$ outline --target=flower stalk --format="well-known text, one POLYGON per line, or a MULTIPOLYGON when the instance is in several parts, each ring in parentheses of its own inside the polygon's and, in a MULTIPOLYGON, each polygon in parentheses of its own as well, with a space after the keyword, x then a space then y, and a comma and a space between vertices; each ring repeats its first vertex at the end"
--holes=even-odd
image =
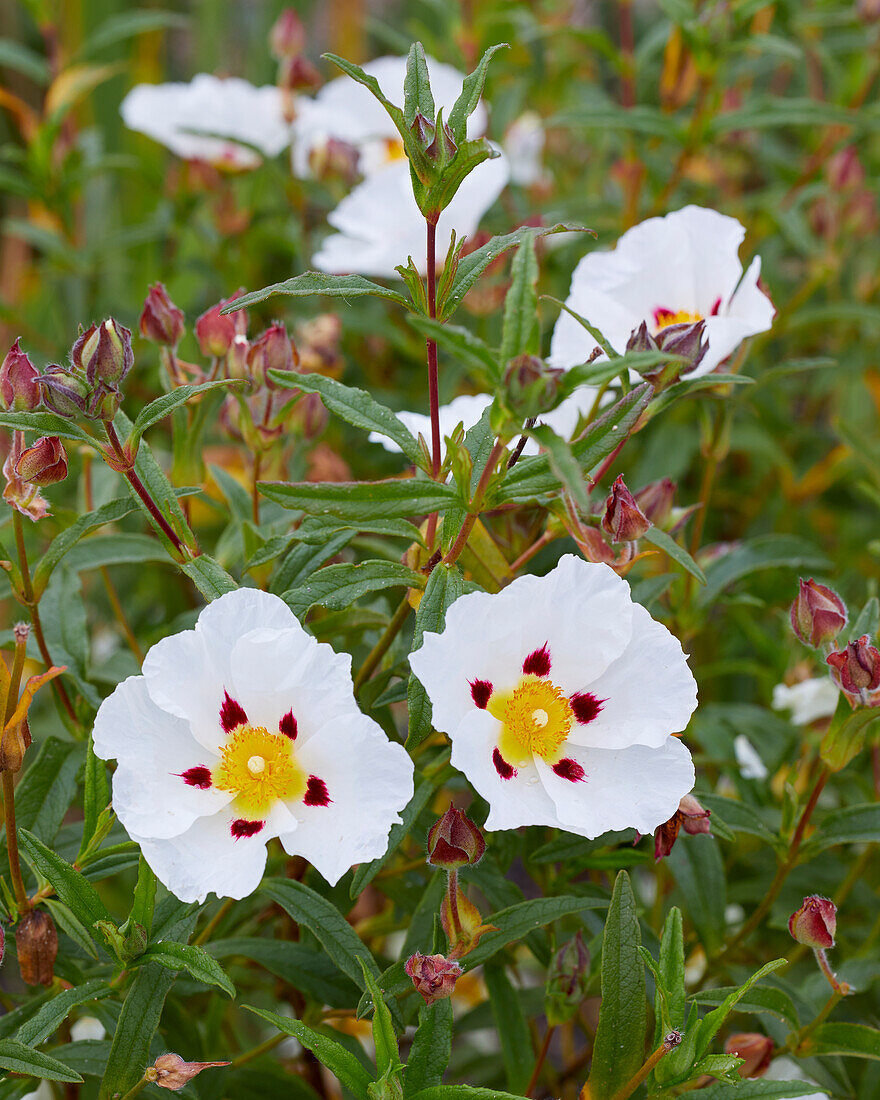
MULTIPOLYGON (((5 768, 2 773, 3 808, 11 879, 20 916, 24 916, 30 907, 21 872, 15 809, 15 780, 13 771, 5 768)), ((25 660, 28 631, 26 627, 22 629, 15 629, 15 648, 12 668, 9 679, 4 710, 4 730, 16 710, 25 660)), ((16 511, 14 515, 20 519, 16 511)))

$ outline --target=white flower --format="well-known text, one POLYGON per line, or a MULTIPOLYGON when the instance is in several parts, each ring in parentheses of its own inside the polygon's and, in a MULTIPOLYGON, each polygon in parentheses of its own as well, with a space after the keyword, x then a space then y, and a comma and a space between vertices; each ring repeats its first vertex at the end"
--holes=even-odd
MULTIPOLYGON (((359 170, 365 177, 404 155, 399 133, 384 108, 369 90, 345 74, 325 84, 313 99, 301 98, 297 101, 297 114, 293 123, 292 165, 294 174, 301 178, 311 175, 310 160, 312 153, 332 139, 354 146, 359 152, 359 170)), ((450 111, 461 92, 464 75, 453 67, 426 57, 435 108, 443 110, 443 118, 448 120, 450 111)), ((386 97, 397 106, 403 107, 404 95, 403 90, 407 60, 405 56, 384 56, 362 66, 365 72, 376 79, 386 97)), ((468 138, 477 138, 485 132, 487 119, 485 108, 481 103, 467 121, 468 138)))
MULTIPOLYGON (((408 161, 396 160, 371 175, 352 190, 328 216, 328 221, 338 232, 327 237, 311 260, 318 270, 336 274, 356 273, 375 276, 398 277, 395 268, 411 257, 422 276, 426 273, 426 224, 413 195, 408 161)), ((442 265, 453 228, 459 238, 473 234, 483 216, 504 188, 509 176, 508 160, 503 155, 482 163, 465 179, 452 201, 439 218, 436 231, 438 267, 442 265)))
MULTIPOLYGON (((595 251, 582 258, 575 270, 566 304, 602 332, 614 350, 623 354, 631 334, 644 320, 654 334, 667 325, 704 319, 708 351, 692 377, 713 371, 747 337, 770 329, 775 309, 767 296, 758 288, 761 260, 756 256, 745 274, 737 253, 746 231, 736 219, 708 209, 691 205, 662 217, 650 218, 625 232, 613 251, 595 251)), ((585 361, 596 342, 570 314, 563 312, 557 321, 552 338, 550 362, 566 369, 585 361)))
POLYGON ((106 1036, 106 1031, 102 1023, 95 1016, 82 1016, 70 1026, 71 1041, 103 1040, 106 1036))
POLYGON ((238 899, 257 888, 266 862, 266 841, 278 835, 286 851, 307 858, 332 885, 352 864, 377 858, 386 850, 388 831, 413 793, 412 764, 402 745, 390 742, 379 726, 360 712, 353 698, 349 658, 310 636, 280 598, 257 590, 241 589, 221 596, 202 611, 195 628, 163 639, 147 653, 142 675, 126 679, 100 707, 93 728, 96 755, 119 762, 113 778, 113 809, 160 880, 182 901, 204 900, 209 891, 238 899))
MULTIPOLYGON (((810 1084, 814 1083, 794 1060, 786 1057, 774 1059, 763 1079, 769 1081, 798 1081, 810 1084)), ((800 1096, 799 1100, 829 1100, 828 1094, 821 1091, 800 1096)), ((794 1100, 794 1098, 787 1098, 781 1097, 777 1100, 794 1100)))
POLYGON ((763 780, 767 778, 769 773, 766 766, 749 739, 745 734, 738 734, 733 741, 733 748, 736 761, 739 766, 742 777, 748 779, 763 780))
POLYGON ((258 148, 268 157, 277 156, 290 142, 290 127, 283 117, 281 92, 274 86, 255 87, 243 79, 233 77, 222 79, 209 74, 197 74, 190 83, 141 84, 134 87, 123 100, 120 110, 126 126, 151 137, 184 158, 204 161, 231 168, 253 168, 261 163, 260 155, 238 143, 242 141, 258 148))
POLYGON ((555 826, 589 838, 630 827, 647 834, 671 817, 694 784, 694 770, 689 751, 672 733, 683 730, 696 706, 696 685, 678 641, 641 606, 632 602, 628 585, 608 567, 567 555, 546 577, 522 576, 498 594, 474 593, 460 597, 449 609, 443 633, 425 633, 422 647, 410 656, 411 667, 431 698, 434 726, 450 735, 453 761, 490 805, 487 829, 506 829, 534 823, 555 826))
POLYGON ((775 710, 791 710, 791 721, 796 725, 808 725, 819 719, 832 716, 836 709, 840 694, 839 690, 829 677, 814 677, 789 686, 781 683, 776 685, 773 690, 772 705, 775 710))
MULTIPOLYGON (((450 403, 439 408, 439 418, 441 439, 449 438, 460 422, 466 432, 477 423, 492 402, 492 396, 487 394, 467 395, 455 397, 450 403)), ((583 386, 560 403, 554 410, 541 416, 538 421, 551 427, 558 436, 570 440, 580 417, 589 413, 594 403, 596 391, 591 387, 583 386)), ((416 438, 420 433, 430 445, 431 439, 431 420, 429 414, 401 410, 395 414, 416 438)), ((371 431, 368 441, 379 443, 389 452, 400 453, 400 448, 394 441, 377 431, 371 431)), ((526 455, 533 455, 540 452, 536 441, 529 438, 522 453, 526 455)))
POLYGON ((522 186, 532 186, 545 179, 542 162, 545 139, 544 129, 540 116, 534 111, 526 111, 521 115, 507 128, 502 145, 511 165, 510 172, 512 182, 522 186))

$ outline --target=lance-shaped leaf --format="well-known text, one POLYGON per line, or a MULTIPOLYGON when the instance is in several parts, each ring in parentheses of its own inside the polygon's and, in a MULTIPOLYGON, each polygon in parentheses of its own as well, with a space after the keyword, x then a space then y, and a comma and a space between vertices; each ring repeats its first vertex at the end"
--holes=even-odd
POLYGON ((19 838, 23 854, 34 869, 53 886, 60 900, 69 907, 89 930, 96 921, 110 921, 110 915, 93 886, 83 875, 25 829, 19 829, 19 838))
POLYGON ((376 560, 357 563, 341 563, 329 566, 316 572, 303 584, 285 592, 283 598, 297 616, 301 616, 316 604, 331 610, 345 610, 359 598, 366 594, 400 586, 421 588, 424 582, 423 575, 398 562, 376 560))
POLYGON ((146 430, 166 417, 176 408, 187 403, 194 395, 221 387, 239 387, 245 384, 243 379, 219 379, 203 383, 180 386, 156 399, 143 408, 135 420, 125 446, 131 454, 136 454, 141 438, 146 430))
POLYGON ((56 1058, 28 1046, 14 1039, 0 1039, 0 1067, 11 1072, 48 1080, 72 1083, 82 1082, 83 1078, 56 1058))
POLYGON ((429 122, 433 124, 435 117, 435 106, 431 88, 424 48, 421 42, 413 42, 408 53, 404 86, 404 121, 408 127, 412 127, 416 114, 420 114, 429 122))
POLYGON ((448 124, 456 143, 460 145, 466 139, 467 119, 477 108, 482 94, 490 61, 496 52, 509 47, 508 43, 500 43, 487 48, 475 70, 464 78, 461 92, 449 114, 448 124))
POLYGON ((317 295, 348 300, 368 296, 385 298, 409 309, 413 306, 402 294, 358 275, 336 275, 313 271, 309 271, 302 274, 239 297, 222 309, 221 313, 227 313, 258 304, 273 296, 309 297, 317 295))
POLYGON ((116 522, 135 510, 135 503, 127 496, 112 501, 82 516, 74 523, 54 538, 34 570, 33 577, 33 584, 35 595, 40 596, 45 589, 54 568, 75 545, 82 538, 92 530, 105 525, 116 522))
POLYGON ((501 345, 499 357, 502 368, 510 359, 525 353, 536 354, 538 350, 539 332, 537 309, 537 292, 538 266, 535 245, 535 231, 525 236, 515 255, 511 268, 511 283, 505 298, 501 345))
POLYGON ((156 963, 172 971, 186 970, 196 981, 217 986, 231 997, 235 997, 235 988, 223 969, 218 963, 199 946, 172 942, 161 942, 149 946, 137 960, 137 965, 156 963))
POLYGON ((419 478, 405 480, 391 479, 374 482, 302 483, 259 483, 259 490, 267 498, 287 508, 303 511, 310 515, 339 517, 351 520, 377 518, 405 518, 443 510, 460 499, 454 486, 419 478))
MULTIPOLYGON (((412 645, 412 652, 420 648, 424 632, 442 632, 446 612, 451 605, 464 591, 462 575, 456 567, 438 564, 430 574, 416 614, 412 645)), ((431 733, 431 705, 425 689, 412 672, 409 678, 407 692, 409 720, 407 747, 411 749, 417 746, 431 733)))

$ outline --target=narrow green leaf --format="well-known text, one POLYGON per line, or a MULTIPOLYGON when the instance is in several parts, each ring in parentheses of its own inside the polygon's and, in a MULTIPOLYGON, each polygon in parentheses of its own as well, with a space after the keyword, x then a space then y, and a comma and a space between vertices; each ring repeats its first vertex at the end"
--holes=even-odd
POLYGON ((90 733, 86 751, 83 800, 84 808, 83 833, 78 858, 82 856, 89 846, 95 833, 100 815, 110 803, 110 788, 106 763, 94 754, 93 741, 90 733))
POLYGON ((823 762, 834 771, 839 771, 858 755, 864 747, 867 734, 880 717, 874 710, 865 707, 850 712, 848 703, 841 693, 839 704, 829 728, 822 739, 820 747, 820 756, 823 762))
POLYGON ((138 876, 131 910, 128 921, 141 925, 149 936, 152 925, 158 880, 142 855, 138 867, 138 876))
MULTIPOLYGON (((422 598, 416 612, 411 652, 418 650, 421 646, 424 632, 441 632, 449 606, 464 592, 462 575, 456 567, 438 564, 429 575, 422 598)), ((423 742, 431 730, 431 705, 425 690, 412 672, 408 681, 407 692, 409 721, 408 726, 407 748, 411 750, 423 742)))
POLYGON ((433 123, 435 118, 435 105, 430 85, 429 74, 424 49, 421 42, 414 42, 410 48, 407 60, 404 84, 404 121, 408 127, 412 127, 416 114, 420 114, 428 121, 433 123))
POLYGON ((54 1057, 33 1049, 13 1039, 0 1039, 0 1067, 8 1071, 47 1080, 74 1083, 82 1082, 83 1078, 54 1057))
POLYGON ((573 915, 588 909, 605 909, 609 903, 603 898, 591 897, 559 896, 550 898, 539 898, 527 900, 498 911, 485 918, 484 923, 494 925, 497 930, 483 935, 478 944, 461 962, 468 971, 485 962, 506 946, 523 938, 529 933, 567 915, 573 915))
POLYGON ((511 281, 505 300, 503 316, 502 337, 499 359, 502 367, 515 357, 525 353, 536 354, 538 350, 539 330, 537 311, 537 294, 538 266, 535 245, 535 232, 524 237, 514 257, 511 267, 511 281))
POLYGON ((325 516, 335 515, 349 520, 379 518, 406 518, 442 510, 459 499, 457 492, 453 486, 420 478, 406 479, 391 479, 373 482, 279 483, 260 483, 259 489, 264 496, 286 508, 303 511, 310 515, 325 516))
POLYGON ((376 1056, 378 1076, 385 1077, 397 1070, 400 1065, 399 1048, 390 1012, 382 991, 376 979, 361 956, 359 960, 361 966, 365 989, 372 1001, 373 1009, 372 1034, 376 1056))
POLYGON ((523 1098, 510 1093, 495 1089, 465 1085, 439 1085, 423 1089, 413 1094, 410 1100, 523 1100, 523 1098))
POLYGON ((53 886, 59 899, 89 928, 97 920, 111 920, 110 915, 94 888, 87 879, 26 829, 19 829, 19 838, 23 854, 34 869, 53 886))
POLYGON ((111 1048, 98 1096, 100 1100, 113 1100, 129 1091, 142 1077, 145 1067, 150 1064, 150 1045, 160 1019, 166 997, 175 980, 175 974, 157 963, 139 968, 126 996, 113 1037, 111 1048))
POLYGON ((83 951, 87 955, 96 961, 100 958, 90 932, 66 905, 54 898, 47 898, 44 903, 52 916, 58 927, 74 941, 83 951))
POLYGON ((174 971, 186 970, 197 981, 219 987, 233 999, 235 995, 235 988, 223 969, 210 955, 199 946, 172 942, 163 942, 149 945, 145 952, 137 960, 137 965, 155 963, 174 971))
POLYGON ((571 495, 576 503, 584 513, 589 514, 591 507, 583 470, 573 454, 570 444, 559 436, 547 425, 539 424, 528 430, 528 433, 540 443, 548 458, 551 470, 560 483, 571 495))
POLYGON ((21 412, 0 409, 0 426, 12 430, 21 430, 41 435, 54 435, 66 439, 75 439, 97 449, 97 443, 94 437, 80 427, 76 422, 47 411, 21 412))
POLYGON ((392 301, 408 309, 412 308, 411 303, 400 293, 373 282, 359 275, 334 275, 310 271, 237 298, 234 303, 224 308, 224 313, 256 305, 273 296, 281 295, 300 297, 320 295, 333 298, 343 298, 347 301, 366 296, 381 297, 392 301))
POLYGON ((410 1050, 404 1075, 404 1096, 407 1100, 421 1090, 440 1085, 451 1055, 453 1028, 453 1017, 451 999, 445 998, 430 1005, 422 1004, 419 1013, 419 1021, 410 1050))
POLYGON ((45 1041, 52 1036, 67 1016, 72 1008, 110 993, 110 988, 104 979, 93 979, 80 985, 58 993, 33 1016, 18 1029, 15 1037, 17 1041, 29 1046, 35 1046, 45 1041))
MULTIPOLYGON (((77 775, 83 759, 82 747, 54 737, 49 737, 40 745, 32 760, 29 753, 28 766, 15 791, 16 818, 18 827, 30 830, 39 840, 51 845, 77 793, 77 775)), ((5 832, 1 844, 6 848, 5 832)))
POLYGON ((817 1085, 790 1081, 772 1081, 756 1079, 745 1079, 736 1084, 716 1083, 700 1090, 702 1100, 793 1100, 797 1097, 806 1096, 811 1097, 816 1095, 817 1085))
POLYGON ((707 569, 707 584, 700 594, 699 603, 704 606, 714 603, 718 595, 730 584, 754 572, 773 568, 796 569, 820 571, 828 567, 829 562, 815 546, 801 538, 788 535, 769 534, 746 540, 738 544, 728 553, 714 561, 707 569))
POLYGON ((673 539, 670 534, 653 525, 643 535, 644 540, 659 548, 697 579, 700 583, 705 585, 707 581, 706 575, 703 570, 694 560, 688 551, 673 539))
MULTIPOLYGON (((682 915, 679 909, 673 906, 667 915, 662 932, 659 959, 659 973, 669 1013, 669 1028, 682 1028, 685 1020, 685 971, 682 915)), ((663 1036, 657 1035, 657 1045, 663 1036)))
POLYGON ((234 591, 238 586, 235 581, 223 568, 220 564, 207 554, 202 554, 179 566, 181 571, 187 575, 193 582, 198 590, 209 602, 230 591, 234 591))
POLYGON ((843 843, 873 843, 880 842, 880 806, 876 803, 855 805, 832 811, 826 814, 804 848, 804 852, 814 853, 843 843))
POLYGON ((327 955, 303 944, 266 937, 232 937, 228 939, 215 940, 205 945, 208 953, 217 959, 231 959, 241 957, 255 962, 316 1001, 336 1007, 350 1007, 359 992, 353 983, 341 972, 327 955))
POLYGON ((512 1093, 521 1094, 525 1092, 535 1062, 530 1033, 519 994, 510 981, 504 967, 492 964, 484 967, 484 975, 489 995, 494 1020, 501 1045, 507 1087, 512 1093))
POLYGON ((696 1049, 696 1058, 701 1058, 706 1052, 713 1039, 720 1029, 728 1015, 742 998, 748 993, 751 988, 765 976, 788 964, 785 959, 775 959, 763 966, 740 987, 729 994, 718 1008, 707 1014, 700 1022, 699 1032, 696 1049))
POLYGON ((804 1053, 811 1055, 834 1055, 858 1057, 876 1060, 880 1059, 880 1030, 861 1024, 844 1022, 840 1023, 823 1023, 809 1036, 804 1045, 804 1053))
MULTIPOLYGON (((740 998, 736 1006, 737 1011, 752 1014, 768 1013, 774 1015, 788 1023, 792 1029, 797 1030, 800 1025, 798 1013, 791 998, 784 990, 772 987, 753 987, 749 992, 740 998)), ((701 1006, 717 1007, 729 996, 737 992, 736 987, 724 987, 710 990, 704 990, 692 996, 693 1002, 701 1006)))
POLYGON ((0 41, 0 67, 13 70, 25 76, 30 80, 42 86, 48 84, 51 78, 51 70, 49 64, 45 58, 19 41, 13 38, 3 37, 0 41))
POLYGON ((449 113, 448 124, 455 140, 459 144, 466 138, 468 117, 476 110, 483 92, 489 63, 496 52, 509 47, 508 43, 500 43, 487 48, 475 70, 464 78, 461 92, 449 113))
POLYGON ((130 497, 125 496, 112 501, 82 516, 52 540, 33 572, 33 583, 34 591, 37 596, 41 595, 47 585, 53 569, 84 535, 97 528, 118 521, 136 509, 130 497))
POLYGON ((180 386, 152 401, 142 409, 134 421, 127 443, 132 452, 136 453, 142 436, 149 428, 165 418, 176 408, 185 404, 197 394, 222 387, 241 387, 245 381, 238 379, 218 379, 204 383, 180 386))
POLYGON ((341 563, 328 566, 312 574, 305 583, 284 593, 283 598, 297 616, 302 616, 314 605, 318 604, 330 610, 342 610, 348 608, 363 595, 395 587, 410 587, 421 588, 425 576, 397 562, 370 560, 355 564, 341 563))

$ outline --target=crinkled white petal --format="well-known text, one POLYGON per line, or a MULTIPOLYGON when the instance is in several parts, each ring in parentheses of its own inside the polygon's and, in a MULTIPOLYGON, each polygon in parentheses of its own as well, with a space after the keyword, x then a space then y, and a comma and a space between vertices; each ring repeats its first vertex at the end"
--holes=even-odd
POLYGON ((621 749, 631 745, 643 745, 658 748, 665 744, 669 734, 683 731, 697 705, 697 686, 679 641, 664 625, 654 620, 643 606, 633 604, 632 636, 626 649, 603 674, 589 685, 588 690, 604 703, 598 715, 587 725, 574 724, 568 741, 580 745, 606 749, 621 749))
POLYGON ((769 774, 767 767, 749 739, 745 734, 738 734, 733 741, 733 748, 736 761, 739 766, 742 777, 746 779, 763 780, 767 778, 769 774))
MULTIPOLYGON (((413 196, 408 161, 395 161, 367 178, 350 192, 328 216, 328 221, 338 232, 327 237, 311 260, 318 270, 336 274, 357 273, 374 276, 397 277, 396 266, 405 265, 410 255, 419 273, 426 273, 426 224, 413 196)), ((509 170, 507 159, 503 155, 482 163, 465 179, 452 201, 438 220, 436 236, 439 257, 444 257, 453 228, 459 237, 472 235, 478 227, 481 218, 500 194, 508 180, 509 170)))
POLYGON ((498 594, 474 593, 462 596, 448 609, 443 633, 426 632, 421 648, 410 656, 410 666, 430 696, 435 727, 452 735, 463 718, 475 709, 470 685, 474 680, 487 680, 498 690, 510 690, 520 682, 524 658, 547 643, 551 657, 550 679, 567 695, 588 689, 624 651, 631 637, 633 610, 629 586, 606 565, 587 562, 567 554, 546 577, 521 576, 498 594))
MULTIPOLYGON (((486 408, 492 403, 492 396, 484 394, 464 394, 453 399, 450 403, 439 408, 439 419, 441 439, 449 437, 461 422, 466 432, 478 422, 486 408)), ((421 434, 430 445, 431 439, 431 419, 429 414, 409 411, 400 411, 396 415, 416 438, 421 434)), ((389 452, 400 453, 400 447, 392 440, 378 431, 372 431, 369 435, 369 441, 379 443, 389 452)))
POLYGON ((237 141, 243 141, 260 149, 266 156, 275 156, 289 144, 291 130, 283 116, 281 92, 274 86, 256 87, 244 80, 233 77, 222 79, 209 74, 197 74, 190 83, 141 84, 134 87, 123 100, 120 110, 126 126, 144 134, 165 145, 179 156, 238 167, 253 167, 259 163, 260 157, 237 141), (221 136, 208 137, 192 131, 221 136))
POLYGON ((797 725, 807 725, 819 719, 832 716, 836 709, 840 694, 839 689, 829 677, 816 677, 799 682, 791 686, 779 684, 773 688, 772 705, 775 710, 791 710, 791 722, 797 725))
POLYGON ((193 738, 188 722, 160 709, 150 697, 143 676, 126 679, 102 704, 96 716, 93 732, 95 753, 102 759, 119 761, 112 782, 114 812, 129 833, 166 837, 176 836, 188 829, 197 818, 214 813, 231 801, 231 794, 214 789, 204 790, 187 784, 180 775, 188 769, 201 765, 213 767, 218 755, 209 753, 193 738))
POLYGON ((558 775, 540 758, 535 758, 537 769, 545 789, 555 804, 557 817, 551 822, 569 831, 592 839, 606 832, 634 828, 641 833, 649 833, 673 816, 682 797, 692 790, 695 778, 694 766, 689 751, 676 737, 670 737, 658 748, 636 745, 617 751, 566 745, 566 756, 581 765, 586 775, 581 781, 572 781, 558 775))
POLYGON ((251 837, 234 838, 231 832, 231 824, 236 815, 227 808, 207 817, 200 818, 181 835, 166 839, 130 834, 139 845, 147 862, 158 878, 179 900, 186 902, 203 902, 210 891, 219 897, 242 898, 252 893, 259 885, 266 864, 266 842, 271 834, 265 829, 251 837))
POLYGON ((543 177, 543 153, 545 141, 545 134, 540 116, 535 111, 526 111, 509 126, 504 136, 503 147, 511 166, 511 181, 522 186, 531 186, 541 181, 543 177))
MULTIPOLYGON (((645 320, 653 330, 655 309, 684 311, 705 317, 709 350, 693 376, 705 374, 717 367, 746 337, 769 329, 775 310, 757 284, 761 264, 757 258, 743 277, 738 250, 746 232, 736 219, 709 209, 689 206, 660 218, 650 218, 624 233, 613 250, 588 253, 576 266, 566 304, 600 330, 614 349, 622 354, 630 335, 645 320)), ((595 342, 576 320, 563 311, 558 320, 552 337, 550 360, 556 367, 569 368, 587 360, 595 342)))
MULTIPOLYGON (((397 142, 400 135, 384 108, 370 91, 343 74, 325 84, 313 99, 300 98, 293 124, 293 172, 300 178, 310 176, 309 158, 313 149, 332 139, 353 145, 361 151, 360 169, 366 175, 385 166, 382 148, 384 141, 397 142)), ((435 108, 443 110, 443 119, 448 119, 450 111, 461 91, 464 74, 449 65, 426 57, 435 108)), ((404 100, 403 88, 406 71, 406 56, 384 56, 362 66, 367 74, 376 78, 383 92, 392 103, 402 107, 404 100)), ((484 133, 487 121, 485 106, 481 103, 469 118, 467 127, 468 137, 473 139, 484 133)))
POLYGON ((413 792, 413 764, 402 745, 389 741, 379 726, 352 707, 350 712, 323 727, 304 745, 297 744, 297 762, 308 774, 316 776, 325 783, 330 801, 326 806, 309 806, 302 802, 287 804, 298 823, 294 833, 281 833, 281 840, 287 852, 305 857, 332 886, 354 864, 378 858, 386 852, 390 827, 401 820, 399 813, 411 799, 413 792))

